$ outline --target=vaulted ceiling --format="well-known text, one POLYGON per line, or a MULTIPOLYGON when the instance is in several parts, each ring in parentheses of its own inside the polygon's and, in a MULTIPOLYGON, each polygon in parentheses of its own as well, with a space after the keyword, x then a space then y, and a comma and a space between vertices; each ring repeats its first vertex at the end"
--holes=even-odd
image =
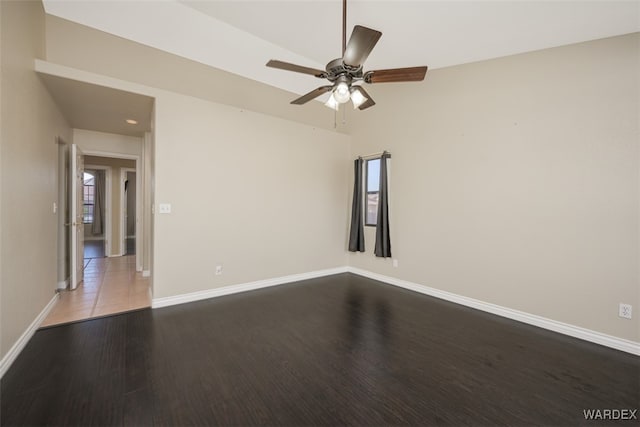
MULTIPOLYGON (((127 1, 87 1, 43 0, 47 13, 302 95, 319 85, 313 77, 267 68, 264 64, 272 58, 323 69, 328 61, 340 56, 342 4, 338 0, 240 1, 193 1, 189 0, 127 1)), ((351 0, 348 6, 348 34, 354 25, 359 24, 382 31, 383 36, 366 63, 366 69, 388 68, 426 65, 434 69, 640 31, 640 1, 447 1, 351 0)))

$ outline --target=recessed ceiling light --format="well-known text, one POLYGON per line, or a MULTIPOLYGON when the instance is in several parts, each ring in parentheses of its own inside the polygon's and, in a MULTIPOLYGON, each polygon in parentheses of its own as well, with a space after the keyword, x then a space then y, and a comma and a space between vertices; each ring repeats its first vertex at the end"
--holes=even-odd
POLYGON ((133 125, 134 125, 139 123, 135 120, 131 119, 127 119, 126 122, 127 123, 133 125))

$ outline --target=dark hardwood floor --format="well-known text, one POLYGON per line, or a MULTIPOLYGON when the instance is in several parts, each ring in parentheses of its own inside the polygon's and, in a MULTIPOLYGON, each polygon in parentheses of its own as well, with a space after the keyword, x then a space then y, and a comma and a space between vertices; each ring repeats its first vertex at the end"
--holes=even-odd
MULTIPOLYGON (((637 409, 640 401, 640 358, 349 274, 344 274, 155 310, 146 310, 39 330, 1 381, 1 425, 514 425, 600 425, 602 421, 585 421, 583 409, 637 409)), ((637 425, 637 419, 622 425, 637 425)))

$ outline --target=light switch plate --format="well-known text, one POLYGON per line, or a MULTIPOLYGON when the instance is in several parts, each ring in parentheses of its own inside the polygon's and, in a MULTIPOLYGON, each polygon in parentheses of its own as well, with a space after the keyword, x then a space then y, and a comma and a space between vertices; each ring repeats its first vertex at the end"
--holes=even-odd
POLYGON ((170 214, 171 212, 171 204, 165 203, 160 203, 159 206, 159 213, 162 214, 170 214))

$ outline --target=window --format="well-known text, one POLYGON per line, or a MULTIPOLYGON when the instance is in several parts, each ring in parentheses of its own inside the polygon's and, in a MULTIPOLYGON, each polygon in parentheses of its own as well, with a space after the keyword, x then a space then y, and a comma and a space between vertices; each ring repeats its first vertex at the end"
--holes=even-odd
POLYGON ((379 190, 380 166, 380 158, 366 160, 365 172, 366 170, 366 202, 365 225, 368 226, 377 226, 377 221, 379 190))
POLYGON ((83 223, 88 224, 93 223, 93 218, 95 203, 95 175, 90 172, 84 172, 83 179, 83 223))

